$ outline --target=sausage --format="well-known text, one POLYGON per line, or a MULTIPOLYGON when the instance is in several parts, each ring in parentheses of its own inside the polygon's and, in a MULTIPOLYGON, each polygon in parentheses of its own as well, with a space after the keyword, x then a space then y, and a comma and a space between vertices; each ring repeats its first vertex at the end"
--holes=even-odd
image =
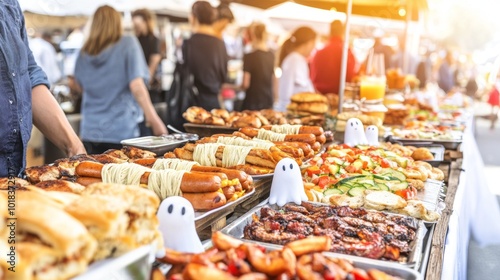
POLYGON ((192 167, 191 171, 210 172, 221 172, 227 175, 227 176, 229 180, 238 179, 242 184, 250 179, 253 183, 253 181, 252 177, 242 171, 229 169, 220 167, 210 167, 198 165, 192 167))
MULTIPOLYGON (((315 136, 319 136, 324 134, 324 131, 322 127, 318 126, 310 126, 302 125, 299 129, 299 134, 314 134, 315 136)), ((272 130, 273 125, 269 125, 261 127, 267 130, 272 130)))
POLYGON ((315 237, 310 237, 295 241, 287 244, 285 248, 290 248, 297 257, 307 254, 315 252, 329 251, 332 245, 332 241, 330 237, 326 236, 313 236, 315 237))
POLYGON ((154 164, 156 162, 156 158, 143 158, 134 160, 133 159, 133 163, 141 165, 147 167, 151 168, 154 164))
MULTIPOLYGON (((186 172, 183 176, 181 182, 181 191, 187 193, 209 193, 218 191, 222 186, 222 180, 218 176, 207 173, 194 173, 186 172)), ((140 183, 147 185, 150 172, 146 172, 141 176, 140 183)))
POLYGON ((226 200, 230 200, 234 196, 235 192, 235 187, 233 186, 227 186, 222 188, 223 193, 226 199, 226 200))
POLYGON ((75 169, 75 172, 78 176, 83 177, 102 178, 101 173, 103 165, 102 163, 96 162, 87 161, 83 161, 78 164, 75 169))
MULTIPOLYGON (((186 172, 182 178, 181 185, 181 192, 214 192, 218 190, 222 187, 222 181, 220 177, 226 176, 224 174, 216 175, 208 173, 196 173, 186 172)), ((103 164, 92 162, 82 162, 77 166, 76 173, 79 177, 90 177, 99 179, 101 182, 101 173, 103 164)), ((141 176, 140 183, 147 185, 150 172, 146 172, 141 176)))
MULTIPOLYGON (((313 134, 296 134, 294 135, 286 135, 284 141, 297 142, 302 142, 307 143, 311 145, 315 143, 316 141, 316 136, 313 134)), ((251 127, 247 127, 245 128, 241 128, 239 131, 246 135, 250 137, 256 137, 258 134, 259 129, 249 128, 251 127)))
POLYGON ((189 263, 185 268, 182 275, 183 279, 188 280, 200 279, 211 280, 237 280, 237 278, 233 276, 229 273, 219 269, 215 267, 211 267, 200 264, 194 263, 189 263))
POLYGON ((80 184, 84 186, 87 186, 94 183, 100 183, 103 181, 99 178, 87 177, 79 177, 76 179, 76 183, 80 184))
POLYGON ((223 193, 216 191, 215 192, 195 193, 183 193, 182 196, 188 200, 193 206, 194 210, 211 210, 225 205, 227 201, 223 193))

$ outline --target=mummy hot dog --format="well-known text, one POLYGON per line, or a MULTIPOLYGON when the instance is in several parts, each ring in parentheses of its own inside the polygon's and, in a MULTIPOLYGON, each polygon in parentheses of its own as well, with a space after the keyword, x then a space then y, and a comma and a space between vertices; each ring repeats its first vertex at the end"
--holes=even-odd
POLYGON ((279 161, 275 169, 274 175, 271 187, 269 201, 270 204, 277 204, 278 206, 282 206, 289 202, 293 202, 300 205, 302 201, 306 201, 308 200, 304 190, 301 172, 299 166, 293 159, 286 158, 279 161))
POLYGON ((202 253, 204 250, 196 231, 194 217, 194 210, 189 201, 182 197, 174 196, 162 201, 158 210, 157 215, 159 222, 159 229, 162 233, 164 244, 166 248, 182 252, 191 253, 202 253))

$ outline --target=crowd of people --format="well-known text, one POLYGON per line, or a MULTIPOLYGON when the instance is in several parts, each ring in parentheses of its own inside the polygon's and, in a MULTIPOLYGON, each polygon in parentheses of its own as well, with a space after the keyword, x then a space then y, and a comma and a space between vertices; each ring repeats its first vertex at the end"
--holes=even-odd
MULTIPOLYGON (((14 106, 12 99, 2 102, 0 106, 12 114, 2 114, 2 123, 13 123, 11 127, 1 126, 2 139, 0 157, 0 165, 10 167, 15 174, 22 169, 32 119, 51 140, 70 155, 81 152, 98 153, 120 146, 120 140, 147 135, 159 135, 168 133, 165 125, 152 104, 168 100, 160 82, 160 63, 164 56, 159 39, 155 34, 155 25, 152 12, 145 10, 138 10, 131 13, 135 36, 125 35, 122 23, 122 15, 111 6, 101 6, 94 14, 88 35, 79 51, 72 82, 73 87, 82 91, 80 141, 65 119, 64 114, 50 94, 50 85, 56 83, 65 76, 56 62, 56 49, 47 37, 37 33, 34 38, 28 38, 24 25, 9 25, 2 37, 11 39, 8 46, 1 46, 4 56, 0 56, 0 64, 4 72, 0 89, 18 96, 19 105, 14 106), (6 157, 14 150, 18 151, 16 158, 6 157)), ((255 22, 246 28, 247 51, 242 57, 243 78, 237 83, 228 79, 228 63, 230 59, 223 37, 225 30, 235 19, 228 4, 223 0, 217 8, 205 1, 197 1, 192 6, 190 17, 191 35, 188 39, 175 41, 181 49, 177 53, 188 71, 192 82, 190 91, 193 95, 189 105, 199 106, 209 110, 223 107, 221 93, 225 91, 245 91, 244 100, 238 110, 274 109, 280 111, 285 111, 292 95, 301 92, 338 95, 340 74, 345 28, 341 21, 336 20, 331 23, 329 37, 322 48, 317 48, 319 35, 312 27, 302 26, 292 31, 278 49, 271 45, 265 23, 255 22)), ((457 67, 453 52, 448 52, 437 72, 428 54, 418 62, 414 55, 405 53, 404 41, 400 41, 398 52, 383 43, 380 37, 374 39, 373 53, 384 54, 385 67, 402 67, 405 55, 409 66, 408 74, 416 74, 424 87, 427 82, 436 82, 444 92, 451 91, 457 84, 457 67)), ((357 60, 350 48, 347 59, 346 82, 351 82, 363 69, 365 62, 357 60)), ((22 23, 22 15, 16 1, 9 0, 19 11, 10 15, 13 22, 22 23)), ((490 105, 499 107, 498 89, 490 99, 490 105)), ((478 87, 471 84, 471 91, 478 87)))

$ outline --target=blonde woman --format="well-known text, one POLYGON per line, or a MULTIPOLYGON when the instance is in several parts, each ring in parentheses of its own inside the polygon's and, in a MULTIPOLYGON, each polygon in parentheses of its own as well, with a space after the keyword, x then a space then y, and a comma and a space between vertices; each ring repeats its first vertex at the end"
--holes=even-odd
POLYGON ((243 62, 243 67, 244 75, 242 84, 242 88, 246 93, 242 106, 242 110, 253 110, 272 109, 277 91, 277 82, 274 73, 275 56, 269 49, 267 45, 267 37, 266 26, 262 23, 255 23, 250 26, 249 34, 252 46, 252 52, 244 55, 243 62))
POLYGON ((75 70, 75 77, 83 91, 82 110, 82 120, 80 130, 80 135, 88 153, 102 153, 108 149, 121 148, 120 140, 139 136, 139 129, 138 125, 145 118, 146 124, 151 127, 154 135, 159 135, 167 133, 165 126, 153 107, 146 85, 149 81, 149 71, 141 47, 135 37, 123 35, 121 16, 116 10, 109 6, 100 6, 94 14, 89 36, 84 45, 77 60, 75 70))

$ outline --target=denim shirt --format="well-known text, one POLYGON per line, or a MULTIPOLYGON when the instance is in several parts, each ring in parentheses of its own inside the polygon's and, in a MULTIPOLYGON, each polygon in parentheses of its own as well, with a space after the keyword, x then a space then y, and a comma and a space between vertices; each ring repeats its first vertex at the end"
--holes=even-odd
POLYGON ((19 176, 26 164, 26 151, 32 128, 32 107, 31 88, 43 84, 48 87, 48 81, 44 72, 38 67, 28 46, 24 18, 18 2, 14 0, 0 0, 0 177, 11 176, 19 176))

